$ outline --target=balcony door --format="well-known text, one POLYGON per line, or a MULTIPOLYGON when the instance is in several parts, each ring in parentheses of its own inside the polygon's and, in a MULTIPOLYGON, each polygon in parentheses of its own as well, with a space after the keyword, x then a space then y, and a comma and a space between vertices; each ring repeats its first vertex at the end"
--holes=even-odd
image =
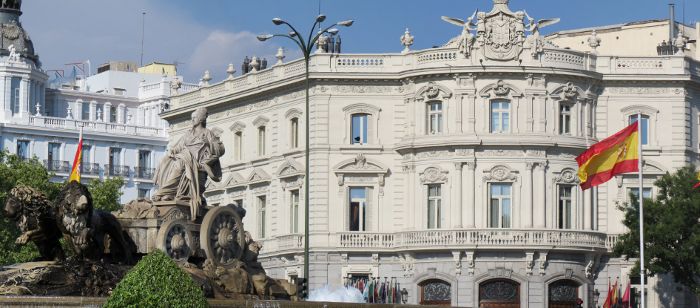
POLYGON ((514 281, 506 279, 495 279, 493 280, 485 281, 479 285, 479 308, 520 308, 520 284, 514 281))

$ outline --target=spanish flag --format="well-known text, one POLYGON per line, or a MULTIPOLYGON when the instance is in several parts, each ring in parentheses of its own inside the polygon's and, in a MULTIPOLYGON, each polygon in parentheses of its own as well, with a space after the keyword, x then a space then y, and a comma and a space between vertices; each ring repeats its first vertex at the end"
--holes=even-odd
POLYGON ((693 188, 697 188, 700 187, 700 173, 699 171, 696 175, 696 180, 698 181, 693 187, 693 188))
POLYGON ((638 122, 635 122, 617 133, 593 145, 576 158, 579 167, 578 176, 583 190, 603 184, 617 174, 638 171, 639 153, 639 137, 638 122))
POLYGON ((70 175, 69 180, 69 182, 74 182, 72 181, 80 182, 81 174, 80 174, 82 155, 83 135, 83 131, 81 126, 78 146, 75 155, 70 175))

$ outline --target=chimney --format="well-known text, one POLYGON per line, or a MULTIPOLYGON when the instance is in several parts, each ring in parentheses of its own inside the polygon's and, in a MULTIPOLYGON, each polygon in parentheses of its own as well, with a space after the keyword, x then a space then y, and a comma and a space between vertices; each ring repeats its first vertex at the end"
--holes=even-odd
POLYGON ((672 2, 669 5, 669 38, 668 42, 672 45, 676 35, 675 34, 675 6, 672 2))

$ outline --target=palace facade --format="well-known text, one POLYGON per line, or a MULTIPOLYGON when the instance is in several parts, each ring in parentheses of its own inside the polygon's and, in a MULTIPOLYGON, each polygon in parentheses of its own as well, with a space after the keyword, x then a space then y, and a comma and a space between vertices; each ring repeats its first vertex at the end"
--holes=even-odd
MULTIPOLYGON (((576 156, 589 146, 627 126, 642 112, 645 198, 655 196, 654 179, 688 164, 697 164, 700 151, 700 51, 692 41, 700 37, 700 25, 686 26, 668 20, 561 32, 545 37, 539 31, 556 20, 535 21, 523 11, 511 11, 506 0, 494 0, 494 8, 476 13, 462 27, 462 34, 441 47, 411 51, 411 33, 403 35, 404 52, 384 54, 334 54, 319 50, 311 59, 310 136, 305 135, 304 61, 279 62, 269 68, 204 86, 199 90, 171 97, 171 109, 161 115, 171 124, 170 140, 177 140, 188 129, 191 111, 204 105, 209 111, 208 126, 220 128, 227 153, 221 158, 225 178, 219 183, 209 183, 205 194, 210 205, 238 204, 246 208, 245 229, 264 244, 260 258, 271 277, 292 279, 303 274, 303 250, 304 202, 310 202, 310 288, 368 278, 395 279, 407 292, 407 303, 442 303, 465 307, 573 307, 580 298, 586 307, 603 304, 609 283, 618 279, 626 286, 632 262, 610 257, 617 235, 626 231, 618 205, 628 201, 630 192, 639 194, 637 174, 622 175, 594 189, 583 191, 578 187, 576 156), (616 39, 631 41, 645 33, 669 33, 669 24, 673 35, 656 35, 646 45, 604 49, 616 39), (304 168, 310 168, 310 200, 303 200, 304 168), (304 165, 306 139, 310 140, 310 166, 304 165), (661 50, 662 37, 672 45, 661 50)), ((667 277, 654 277, 647 284, 648 307, 697 307, 697 298, 667 277)))

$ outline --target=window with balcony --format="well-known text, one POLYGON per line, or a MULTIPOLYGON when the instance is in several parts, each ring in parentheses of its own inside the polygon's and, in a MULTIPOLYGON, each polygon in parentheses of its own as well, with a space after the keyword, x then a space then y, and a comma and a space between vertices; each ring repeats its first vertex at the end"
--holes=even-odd
POLYGON ((351 117, 351 144, 368 144, 368 124, 369 114, 353 114, 351 117))
POLYGON ((512 198, 511 193, 512 184, 508 183, 491 183, 490 186, 489 223, 489 228, 511 228, 511 216, 512 206, 511 202, 512 198))
POLYGON ((110 106, 109 109, 110 112, 109 117, 109 122, 112 123, 116 123, 117 121, 117 107, 115 106, 110 106))
POLYGON ((490 107, 491 123, 491 133, 510 133, 510 102, 498 100, 499 101, 492 101, 490 107))
POLYGON ((299 233, 299 200, 300 196, 299 194, 299 190, 291 190, 290 193, 290 233, 294 234, 299 233))
POLYGON ((427 216, 427 229, 440 229, 443 225, 444 215, 442 211, 442 207, 441 184, 434 184, 428 185, 427 216))
POLYGON ((81 105, 81 120, 89 120, 90 118, 90 104, 87 102, 82 102, 81 105))
POLYGON ((262 157, 266 155, 266 128, 265 126, 261 126, 259 127, 258 128, 258 156, 262 157))
POLYGON ((569 185, 558 185, 558 229, 573 229, 572 221, 573 209, 572 194, 573 190, 573 186, 569 185))
POLYGON ((258 234, 260 238, 265 238, 266 236, 266 197, 264 196, 259 196, 255 199, 257 199, 258 221, 258 234))
POLYGON ((47 162, 46 166, 49 171, 60 171, 62 163, 61 161, 61 157, 60 153, 62 144, 52 142, 48 144, 47 162))
POLYGON ((571 135, 571 105, 569 104, 561 103, 559 107, 559 134, 564 135, 571 135))
POLYGON ((153 171, 151 165, 151 150, 139 150, 138 155, 138 167, 136 176, 140 178, 147 179, 151 179, 153 176, 153 171))
POLYGON ((22 160, 26 160, 30 158, 29 148, 30 142, 27 140, 18 140, 17 143, 16 151, 16 155, 22 160))
POLYGON ((367 231, 367 204, 368 203, 367 196, 367 187, 351 187, 349 191, 350 196, 349 197, 349 231, 367 231))
POLYGON ((12 114, 19 114, 20 110, 20 90, 21 78, 17 77, 12 77, 11 80, 11 93, 10 91, 11 98, 10 96, 12 114))
POLYGON ((297 118, 292 118, 290 121, 290 148, 294 149, 299 147, 299 119, 297 118))
POLYGON ((84 145, 82 146, 81 157, 81 163, 80 167, 81 169, 81 173, 88 174, 97 174, 99 170, 99 167, 96 167, 92 162, 92 146, 90 145, 84 145))
POLYGON ((242 149, 243 139, 243 131, 239 131, 234 133, 234 159, 238 161, 242 160, 243 158, 242 153, 243 153, 242 149))
POLYGON ((122 163, 121 156, 122 150, 123 149, 119 148, 110 147, 109 150, 109 161, 108 168, 107 172, 111 175, 122 175, 122 163))
POLYGON ((428 116, 427 130, 428 134, 434 135, 442 133, 443 129, 443 107, 442 102, 429 102, 427 108, 428 108, 427 112, 428 116))
MULTIPOLYGON (((646 145, 649 144, 649 116, 647 115, 642 114, 641 118, 642 118, 641 124, 640 127, 641 139, 642 145, 646 145)), ((630 125, 637 122, 638 120, 638 115, 634 114, 636 115, 630 115, 629 118, 629 123, 630 125)))

